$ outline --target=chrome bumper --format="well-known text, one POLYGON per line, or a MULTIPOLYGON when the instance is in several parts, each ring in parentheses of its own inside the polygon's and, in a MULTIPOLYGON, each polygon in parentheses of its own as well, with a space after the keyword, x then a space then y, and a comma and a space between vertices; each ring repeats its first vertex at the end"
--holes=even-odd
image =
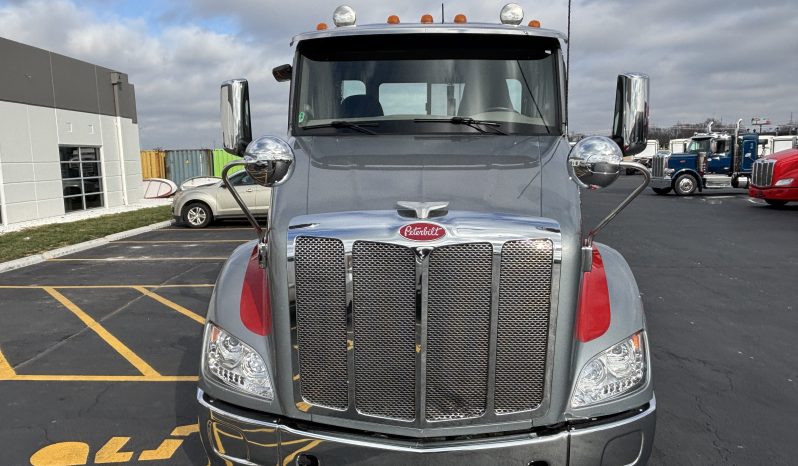
POLYGON ((654 438, 656 402, 653 397, 648 405, 625 417, 593 422, 588 424, 563 426, 550 432, 516 434, 504 436, 462 440, 438 440, 422 443, 418 441, 382 438, 348 431, 318 430, 291 427, 275 416, 246 411, 209 397, 198 388, 199 422, 203 445, 212 465, 275 465, 315 464, 324 466, 365 464, 396 465, 524 465, 542 461, 549 466, 562 465, 637 465, 646 463, 650 455, 654 438))
POLYGON ((662 188, 672 188, 672 178, 669 176, 665 176, 663 177, 652 177, 652 178, 648 187, 661 189, 662 188))

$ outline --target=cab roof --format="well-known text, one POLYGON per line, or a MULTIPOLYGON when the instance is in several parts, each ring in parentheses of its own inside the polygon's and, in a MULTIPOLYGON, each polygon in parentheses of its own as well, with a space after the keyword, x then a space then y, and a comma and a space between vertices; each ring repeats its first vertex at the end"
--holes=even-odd
POLYGON ((567 42, 567 37, 562 33, 556 30, 510 25, 487 23, 432 23, 428 24, 414 23, 403 23, 401 24, 376 24, 334 27, 329 29, 312 31, 299 34, 293 37, 290 45, 293 46, 304 40, 334 37, 365 35, 418 34, 470 34, 531 36, 552 38, 567 42))

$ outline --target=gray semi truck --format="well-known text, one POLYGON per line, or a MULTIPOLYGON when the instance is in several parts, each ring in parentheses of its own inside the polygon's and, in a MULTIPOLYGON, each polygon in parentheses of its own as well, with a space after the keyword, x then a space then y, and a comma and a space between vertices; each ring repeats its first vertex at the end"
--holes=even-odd
POLYGON ((224 148, 242 157, 225 168, 242 165, 258 184, 273 188, 268 223, 262 227, 249 215, 259 239, 238 247, 221 269, 208 309, 197 397, 201 437, 211 465, 474 464, 542 465, 645 464, 651 452, 655 426, 655 401, 645 320, 640 294, 628 264, 616 250, 592 241, 597 232, 647 186, 650 176, 645 166, 621 160, 644 149, 648 124, 648 77, 635 73, 619 75, 612 138, 589 137, 570 147, 567 138, 566 36, 532 21, 527 25, 517 4, 503 7, 498 24, 473 24, 460 14, 451 22, 434 23, 429 14, 412 24, 393 16, 384 24, 358 25, 353 8, 338 7, 331 25, 293 38, 294 61, 273 69, 276 80, 290 82, 288 138, 252 137, 247 81, 228 80, 220 89, 224 148), (583 229, 579 190, 607 187, 628 167, 642 172, 641 185, 593 229, 583 229))

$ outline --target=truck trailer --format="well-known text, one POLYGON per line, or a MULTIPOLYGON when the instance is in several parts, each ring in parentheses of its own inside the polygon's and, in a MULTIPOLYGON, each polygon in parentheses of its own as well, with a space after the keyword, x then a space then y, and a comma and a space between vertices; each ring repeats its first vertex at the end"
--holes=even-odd
POLYGON ((276 80, 290 82, 288 136, 252 138, 247 80, 226 81, 220 90, 224 149, 243 158, 225 166, 223 180, 233 166, 242 166, 258 184, 273 188, 268 223, 262 226, 249 216, 259 238, 236 249, 221 270, 208 308, 197 397, 200 434, 211 465, 470 464, 544 465, 645 464, 652 450, 656 409, 647 332, 640 293, 627 262, 615 249, 593 241, 595 235, 647 186, 651 174, 642 165, 621 160, 646 148, 649 79, 639 72, 619 75, 612 138, 593 136, 568 146, 566 95, 566 36, 535 21, 522 25, 523 12, 517 4, 505 5, 498 24, 469 23, 464 14, 441 24, 426 14, 415 24, 391 15, 384 24, 358 25, 354 9, 342 5, 333 13, 333 23, 293 37, 294 61, 273 69, 276 80), (641 172, 640 185, 597 226, 583 230, 580 190, 610 186, 627 167, 641 172))

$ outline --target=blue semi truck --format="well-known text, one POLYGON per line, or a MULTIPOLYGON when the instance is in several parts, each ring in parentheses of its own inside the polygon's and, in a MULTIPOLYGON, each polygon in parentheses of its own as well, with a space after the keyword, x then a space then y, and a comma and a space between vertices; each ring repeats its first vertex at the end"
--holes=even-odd
POLYGON ((740 125, 743 120, 738 120, 734 135, 724 132, 712 132, 712 123, 709 124, 705 133, 697 133, 690 139, 685 153, 662 154, 658 152, 652 159, 651 166, 652 180, 650 185, 655 193, 663 195, 673 192, 683 196, 707 189, 718 188, 747 188, 753 164, 758 156, 758 146, 763 143, 757 133, 740 134, 740 125))

